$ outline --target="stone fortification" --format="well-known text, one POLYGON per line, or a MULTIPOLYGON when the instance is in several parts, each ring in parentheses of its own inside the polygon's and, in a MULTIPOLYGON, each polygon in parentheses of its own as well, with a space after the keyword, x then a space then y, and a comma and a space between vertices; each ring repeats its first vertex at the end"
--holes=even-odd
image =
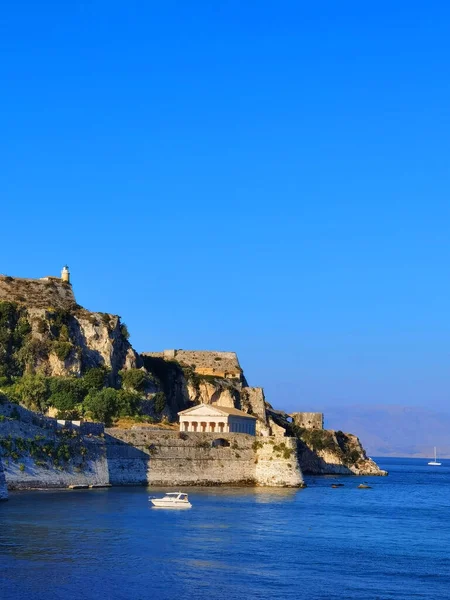
POLYGON ((33 279, 19 278, 0 275, 0 301, 7 301, 25 305, 29 308, 46 309, 71 310, 76 306, 75 298, 70 283, 64 282, 58 278, 52 277, 48 277, 41 279, 33 279))
POLYGON ((315 429, 322 430, 324 427, 324 417, 323 413, 313 412, 297 412, 289 414, 293 421, 298 427, 308 429, 315 429))
MULTIPOLYGON (((56 420, 41 416, 15 404, 5 403, 0 405, 0 463, 8 489, 57 488, 66 488, 70 486, 103 486, 109 484, 109 473, 106 458, 105 441, 102 435, 93 435, 90 431, 99 432, 98 424, 93 424, 92 429, 87 422, 82 429, 59 425, 56 420)), ((0 499, 2 494, 2 478, 0 469, 0 499)))
POLYGON ((65 488, 72 486, 139 485, 219 485, 234 484, 264 486, 297 487, 304 485, 297 455, 297 441, 293 438, 257 438, 244 434, 228 434, 188 433, 139 427, 128 429, 111 428, 106 430, 104 436, 98 424, 85 423, 80 427, 40 415, 14 404, 5 401, 0 407, 0 499, 6 496, 6 486, 10 489, 65 488))
POLYGON ((159 485, 208 485, 239 484, 269 486, 298 487, 303 486, 303 477, 298 465, 296 440, 289 438, 275 438, 255 440, 255 437, 243 434, 229 434, 189 433, 137 428, 126 430, 112 428, 106 430, 106 440, 108 463, 111 484, 120 485, 144 484, 159 485))
POLYGON ((242 370, 239 364, 238 358, 236 352, 202 351, 190 351, 179 349, 177 350, 166 350, 162 352, 151 352, 143 353, 143 356, 162 358, 166 360, 174 360, 184 366, 193 368, 197 374, 228 379, 240 379, 242 375, 242 370))

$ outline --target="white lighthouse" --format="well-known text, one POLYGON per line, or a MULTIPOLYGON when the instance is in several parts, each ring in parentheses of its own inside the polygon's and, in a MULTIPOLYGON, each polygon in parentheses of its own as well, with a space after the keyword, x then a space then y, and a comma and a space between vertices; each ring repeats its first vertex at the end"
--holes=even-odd
POLYGON ((63 282, 70 283, 70 275, 69 268, 66 264, 62 269, 61 274, 61 279, 63 282))

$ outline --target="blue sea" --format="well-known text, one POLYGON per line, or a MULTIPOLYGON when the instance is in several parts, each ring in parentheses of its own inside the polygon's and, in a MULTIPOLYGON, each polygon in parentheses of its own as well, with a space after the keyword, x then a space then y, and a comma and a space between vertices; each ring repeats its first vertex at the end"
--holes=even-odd
POLYGON ((158 495, 160 490, 140 487, 96 490, 20 492, 11 493, 9 502, 0 503, 0 600, 57 600, 61 599, 168 600, 194 598, 199 600, 270 599, 410 600, 415 599, 448 600, 450 596, 450 462, 443 459, 441 467, 428 467, 425 459, 381 459, 377 463, 391 473, 387 478, 308 477, 306 489, 196 488, 188 489, 193 508, 182 511, 150 509, 148 495, 158 495), (363 480, 373 489, 356 489, 363 480), (344 483, 343 488, 330 488, 336 482, 344 483))

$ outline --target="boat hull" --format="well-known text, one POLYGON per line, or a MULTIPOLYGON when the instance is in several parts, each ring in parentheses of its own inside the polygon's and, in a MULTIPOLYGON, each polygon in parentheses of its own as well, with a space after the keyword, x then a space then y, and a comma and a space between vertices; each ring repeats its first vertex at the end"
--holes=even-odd
POLYGON ((177 501, 169 502, 157 499, 152 499, 150 500, 152 507, 156 508, 173 509, 185 509, 193 507, 190 502, 175 502, 177 501))

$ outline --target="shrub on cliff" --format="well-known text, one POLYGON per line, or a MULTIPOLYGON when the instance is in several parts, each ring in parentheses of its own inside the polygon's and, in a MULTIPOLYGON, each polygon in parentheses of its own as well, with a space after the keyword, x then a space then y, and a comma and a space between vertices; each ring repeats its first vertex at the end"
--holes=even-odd
POLYGON ((84 375, 83 378, 84 385, 86 390, 100 390, 105 387, 109 370, 102 366, 89 369, 84 375))
POLYGON ((58 417, 67 419, 78 418, 81 412, 81 404, 86 394, 83 383, 80 379, 59 377, 54 377, 49 379, 50 396, 48 400, 48 405, 58 409, 58 417))
POLYGON ((125 323, 122 323, 120 326, 120 331, 122 336, 127 340, 129 339, 130 335, 127 327, 125 323))
POLYGON ((52 403, 52 399, 59 394, 66 394, 72 397, 74 404, 81 403, 86 395, 86 391, 82 380, 74 377, 51 377, 49 380, 49 387, 50 393, 49 402, 52 403))
POLYGON ((22 375, 24 367, 25 361, 20 358, 19 353, 27 343, 30 337, 31 328, 26 315, 26 311, 14 303, 10 302, 0 301, 0 376, 10 379, 22 375))
POLYGON ((83 401, 83 412, 94 420, 103 422, 108 425, 111 425, 113 418, 117 415, 118 409, 118 391, 112 388, 105 388, 101 390, 90 389, 91 390, 83 401))
POLYGON ((47 406, 47 402, 49 397, 49 391, 48 378, 38 374, 36 375, 26 375, 18 380, 9 388, 8 393, 15 400, 30 409, 44 412, 47 406))
POLYGON ((84 413, 96 420, 104 422, 108 425, 111 425, 113 420, 122 416, 133 416, 139 411, 140 398, 138 394, 124 390, 117 390, 113 388, 105 388, 101 390, 91 390, 84 400, 82 405, 84 413))
POLYGON ((141 400, 139 394, 125 390, 118 390, 117 393, 116 416, 133 416, 139 414, 139 407, 141 400))
POLYGON ((74 346, 71 342, 65 341, 53 341, 51 349, 55 353, 59 360, 64 361, 67 359, 74 346))
POLYGON ((134 390, 138 392, 143 392, 150 382, 151 380, 149 374, 144 371, 140 369, 130 369, 128 370, 123 370, 119 372, 120 378, 121 376, 122 386, 125 388, 134 390))
POLYGON ((156 413, 161 413, 164 409, 166 405, 166 398, 164 393, 163 392, 159 392, 153 397, 154 403, 154 408, 156 413))

